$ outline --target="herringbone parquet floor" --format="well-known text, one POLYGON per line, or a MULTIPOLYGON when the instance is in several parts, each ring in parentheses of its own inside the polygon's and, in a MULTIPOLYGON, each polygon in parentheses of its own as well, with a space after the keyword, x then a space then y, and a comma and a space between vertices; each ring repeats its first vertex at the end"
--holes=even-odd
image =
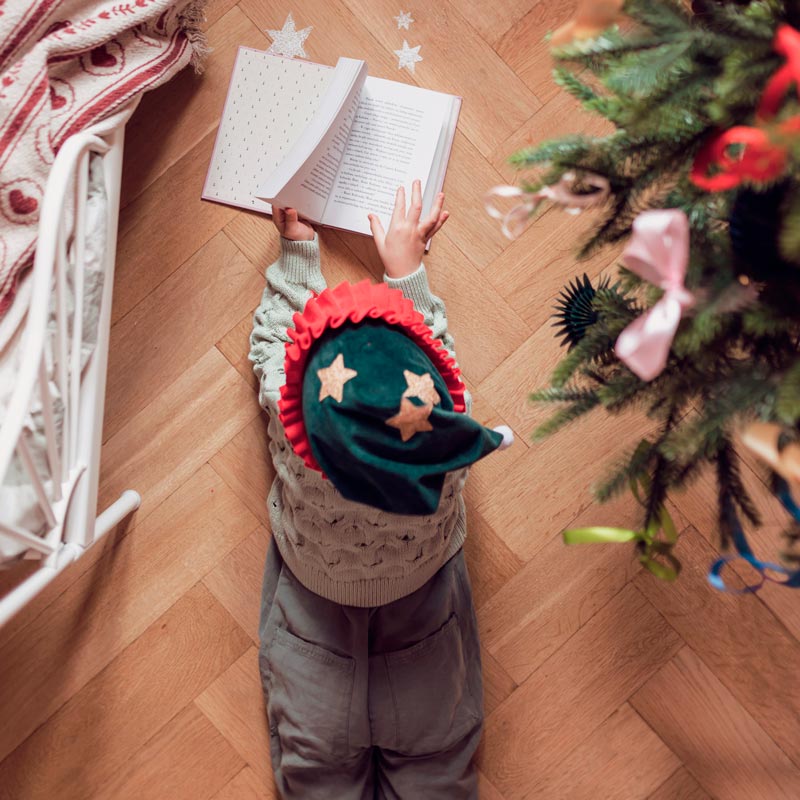
MULTIPOLYGON (((439 0, 409 7, 416 19, 409 33, 395 29, 396 0, 213 0, 207 30, 214 51, 201 79, 188 72, 146 98, 129 125, 108 383, 101 498, 103 506, 129 485, 144 495, 140 512, 0 632, 0 797, 18 799, 244 800, 273 797, 256 657, 256 626, 261 572, 269 534, 264 501, 271 478, 265 430, 246 353, 251 316, 264 284, 263 271, 277 253, 277 237, 268 219, 199 200, 236 47, 267 47, 264 29, 279 27, 291 9, 299 26, 315 26, 306 44, 310 59, 333 64, 339 55, 366 58, 373 74, 464 95, 464 104, 446 186, 451 217, 427 259, 434 290, 446 299, 460 359, 482 421, 509 423, 518 435, 514 448, 477 464, 468 483, 469 528, 468 551, 484 647, 487 722, 480 760, 483 799, 582 798, 632 800, 764 799, 800 798, 800 604, 789 592, 769 587, 758 598, 721 595, 708 588, 703 574, 716 549, 711 480, 678 498, 671 508, 683 531, 678 551, 686 566, 678 585, 664 585, 641 570, 627 547, 566 549, 559 540, 562 527, 575 522, 636 523, 636 510, 626 497, 603 509, 591 504, 588 488, 604 461, 648 430, 642 420, 592 417, 542 445, 530 444, 529 434, 543 412, 527 403, 528 391, 543 383, 560 354, 548 320, 554 295, 573 273, 597 275, 614 261, 612 252, 577 266, 571 253, 590 220, 548 211, 515 243, 507 243, 480 208, 485 188, 513 177, 503 159, 522 145, 566 132, 603 130, 552 84, 544 33, 572 15, 573 3, 553 0, 439 0), (398 72, 394 55, 404 37, 423 48, 415 76, 398 72)), ((330 283, 381 275, 368 239, 323 231, 323 263, 330 283)), ((755 470, 747 470, 774 524, 754 539, 763 548, 774 547, 780 521, 755 470)))

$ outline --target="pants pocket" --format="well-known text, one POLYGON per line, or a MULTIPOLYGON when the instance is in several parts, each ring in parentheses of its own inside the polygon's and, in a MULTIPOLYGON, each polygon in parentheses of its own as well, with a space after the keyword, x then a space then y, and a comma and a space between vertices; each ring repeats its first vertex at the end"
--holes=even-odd
POLYGON ((268 691, 267 708, 271 732, 278 737, 282 761, 288 758, 327 762, 333 761, 347 754, 349 742, 349 720, 354 678, 354 661, 299 638, 287 630, 278 628, 264 652, 263 663, 268 691))
POLYGON ((402 650, 372 656, 370 660, 370 714, 372 722, 374 744, 406 755, 424 755, 447 750, 479 724, 482 718, 480 701, 470 692, 464 648, 458 618, 454 613, 441 628, 418 643, 402 650))

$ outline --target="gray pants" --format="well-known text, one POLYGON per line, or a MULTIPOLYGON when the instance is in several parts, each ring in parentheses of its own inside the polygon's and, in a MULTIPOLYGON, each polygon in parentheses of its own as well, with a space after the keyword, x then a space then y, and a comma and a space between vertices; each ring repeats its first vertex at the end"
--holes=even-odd
POLYGON ((456 800, 477 798, 477 779, 472 759, 480 738, 482 723, 482 686, 478 634, 469 581, 462 551, 448 561, 428 583, 410 595, 380 607, 366 608, 339 605, 316 595, 300 584, 283 562, 273 540, 267 560, 262 599, 260 666, 267 703, 272 761, 277 787, 284 798, 339 800, 456 800))

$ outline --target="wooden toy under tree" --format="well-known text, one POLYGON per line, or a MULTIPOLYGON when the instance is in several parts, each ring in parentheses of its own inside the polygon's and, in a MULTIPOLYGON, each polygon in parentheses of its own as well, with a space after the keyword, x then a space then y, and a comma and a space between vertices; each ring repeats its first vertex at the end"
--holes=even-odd
POLYGON ((531 398, 560 407, 534 434, 544 438, 597 407, 614 414, 636 405, 657 422, 657 430, 628 452, 593 489, 602 501, 630 487, 643 507, 641 530, 599 527, 565 531, 566 542, 636 541, 643 564, 662 579, 675 579, 680 567, 671 550, 678 536, 664 505, 669 493, 695 480, 702 465, 712 464, 717 479, 720 543, 733 551, 710 566, 709 581, 724 589, 723 566, 738 557, 752 564, 760 577, 743 591, 754 591, 767 579, 795 588, 800 587, 800 511, 791 495, 800 480, 800 34, 800 2, 773 0, 731 2, 662 0, 586 0, 573 20, 552 35, 556 82, 580 100, 584 108, 609 120, 617 130, 601 138, 573 134, 520 151, 510 159, 520 168, 539 168, 539 181, 520 188, 498 187, 490 194, 523 198, 509 213, 499 212, 489 198, 489 213, 501 218, 505 234, 514 237, 540 203, 553 203, 574 213, 593 205, 601 209, 599 221, 580 250, 582 256, 626 239, 617 281, 593 286, 586 276, 565 287, 556 310, 559 333, 568 349, 547 386, 531 398), (758 512, 740 477, 736 439, 752 450, 769 470, 773 493, 787 511, 786 544, 783 553, 755 554, 749 546, 743 529, 760 524, 758 512), (615 24, 625 18, 624 33, 615 24))

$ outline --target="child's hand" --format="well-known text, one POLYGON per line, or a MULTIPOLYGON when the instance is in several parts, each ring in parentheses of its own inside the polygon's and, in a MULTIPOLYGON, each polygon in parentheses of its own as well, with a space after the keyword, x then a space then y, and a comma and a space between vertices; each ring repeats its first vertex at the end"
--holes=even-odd
POLYGON ((315 233, 313 226, 309 222, 300 219, 297 210, 292 208, 285 208, 273 207, 272 211, 274 223, 283 238, 294 241, 310 241, 314 239, 315 233))
POLYGON ((385 233, 379 218, 374 214, 369 215, 371 231, 387 275, 392 278, 400 278, 412 274, 420 265, 427 241, 440 229, 449 216, 449 212, 442 210, 445 194, 439 193, 434 202, 429 216, 424 220, 420 220, 422 206, 421 185, 420 180, 414 180, 412 187, 411 203, 407 213, 404 187, 398 187, 395 205, 388 233, 385 233))

